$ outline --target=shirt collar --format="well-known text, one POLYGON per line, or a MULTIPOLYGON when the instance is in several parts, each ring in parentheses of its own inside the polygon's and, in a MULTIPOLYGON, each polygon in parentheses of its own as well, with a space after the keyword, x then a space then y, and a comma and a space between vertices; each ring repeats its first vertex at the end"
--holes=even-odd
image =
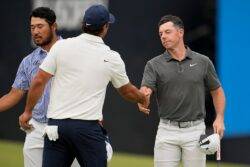
MULTIPOLYGON (((186 54, 184 59, 182 60, 188 59, 192 59, 193 55, 192 57, 192 51, 188 46, 184 46, 186 47, 186 54)), ((163 54, 163 55, 168 62, 172 60, 175 60, 168 51, 165 51, 163 54)))
POLYGON ((85 39, 91 41, 99 43, 104 43, 103 39, 101 37, 89 34, 85 33, 84 33, 80 35, 80 37, 85 39))

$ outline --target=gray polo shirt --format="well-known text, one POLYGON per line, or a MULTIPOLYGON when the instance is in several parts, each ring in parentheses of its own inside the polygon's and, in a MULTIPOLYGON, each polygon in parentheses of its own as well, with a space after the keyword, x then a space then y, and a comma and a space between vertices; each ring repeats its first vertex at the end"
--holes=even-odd
POLYGON ((205 88, 207 87, 210 91, 216 89, 220 87, 220 82, 218 78, 214 67, 212 63, 209 58, 193 51, 188 48, 187 50, 185 59, 181 61, 176 60, 167 52, 154 58, 147 62, 144 72, 141 86, 145 86, 149 87, 153 90, 156 95, 157 99, 158 110, 160 118, 167 119, 175 121, 190 121, 205 118, 205 88))

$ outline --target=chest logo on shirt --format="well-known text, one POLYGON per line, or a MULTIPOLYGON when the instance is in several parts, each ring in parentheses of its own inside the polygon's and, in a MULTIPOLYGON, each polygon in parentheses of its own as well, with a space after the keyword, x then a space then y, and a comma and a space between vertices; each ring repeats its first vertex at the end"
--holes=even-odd
POLYGON ((192 64, 190 64, 190 67, 192 67, 198 64, 196 63, 192 64))

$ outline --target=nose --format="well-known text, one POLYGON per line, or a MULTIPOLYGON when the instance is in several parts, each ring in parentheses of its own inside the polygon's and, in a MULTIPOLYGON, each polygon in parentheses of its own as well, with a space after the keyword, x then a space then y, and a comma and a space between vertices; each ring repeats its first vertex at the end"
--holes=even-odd
POLYGON ((37 34, 39 33, 38 28, 35 28, 34 33, 37 34))
POLYGON ((166 40, 167 36, 166 33, 164 33, 161 35, 161 39, 166 40))
POLYGON ((39 34, 39 29, 36 27, 35 26, 32 30, 32 32, 34 35, 39 34))

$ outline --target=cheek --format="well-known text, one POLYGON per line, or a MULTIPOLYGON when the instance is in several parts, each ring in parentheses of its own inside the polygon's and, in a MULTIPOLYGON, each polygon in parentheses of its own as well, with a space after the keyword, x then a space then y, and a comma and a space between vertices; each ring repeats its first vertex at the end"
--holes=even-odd
POLYGON ((49 36, 50 32, 49 30, 45 29, 44 30, 40 30, 42 31, 40 32, 42 36, 46 38, 47 37, 49 36))
POLYGON ((163 38, 161 38, 160 37, 161 43, 165 43, 163 42, 167 39, 163 38))
POLYGON ((31 36, 34 36, 35 35, 34 31, 31 31, 31 36))
POLYGON ((178 41, 179 40, 179 36, 176 34, 172 34, 171 36, 171 40, 174 41, 178 41))

